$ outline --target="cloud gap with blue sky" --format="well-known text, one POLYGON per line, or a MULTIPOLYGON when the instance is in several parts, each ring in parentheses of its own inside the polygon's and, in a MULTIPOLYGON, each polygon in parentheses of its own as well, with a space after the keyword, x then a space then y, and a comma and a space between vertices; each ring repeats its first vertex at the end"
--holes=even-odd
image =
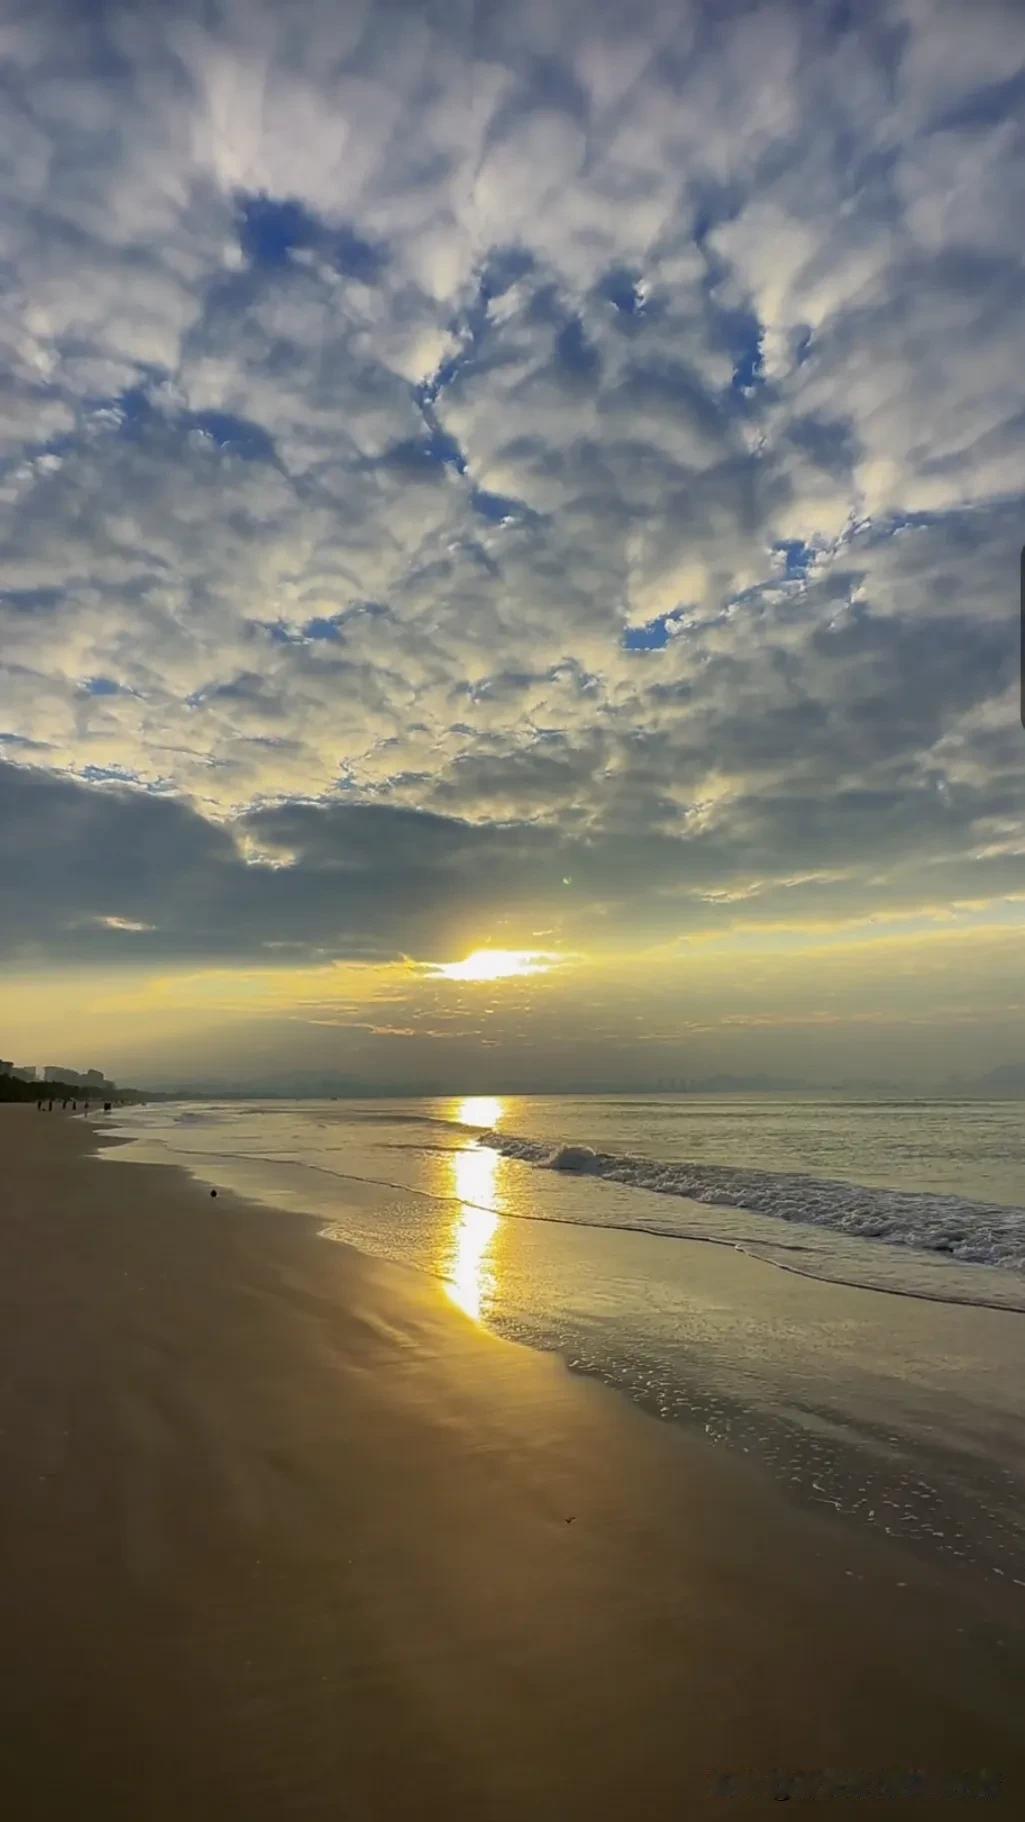
MULTIPOLYGON (((0 464, 0 816, 6 840, 1 965, 20 996, 55 966, 92 981, 276 968, 274 1017, 303 1018, 301 968, 356 969, 340 998, 408 968, 402 1030, 447 987, 418 971, 480 948, 564 953, 573 964, 506 990, 533 995, 542 1053, 547 1003, 577 990, 582 1030, 605 995, 642 1008, 633 971, 645 955, 677 982, 679 1045, 734 1064, 733 1035, 694 1035, 698 951, 732 944, 752 997, 787 931, 793 973, 775 1015, 784 1029, 805 945, 879 938, 878 1014, 897 1001, 900 970, 920 969, 921 1063, 955 1032, 922 958, 925 937, 978 944, 977 1055, 1016 1053, 986 972, 999 952, 1015 1005, 1025 986, 1006 940, 1025 903, 1025 830, 1016 615, 1025 446, 1023 261, 1025 34, 1016 0, 822 0, 470 6, 360 0, 86 7, 46 1, 9 10, 0 51, 3 157, 0 464)), ((137 1009, 111 1040, 146 1060, 137 1009)))

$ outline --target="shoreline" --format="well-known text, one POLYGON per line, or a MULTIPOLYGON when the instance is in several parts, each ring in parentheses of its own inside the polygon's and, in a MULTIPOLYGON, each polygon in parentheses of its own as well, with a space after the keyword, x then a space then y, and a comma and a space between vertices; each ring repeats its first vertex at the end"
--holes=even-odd
POLYGON ((892 1538, 963 1573, 1025 1589, 1022 1462, 1025 1437, 1025 1333, 1015 1312, 957 1300, 883 1296, 885 1287, 784 1271, 745 1244, 613 1221, 559 1215, 559 1198, 567 1187, 591 1194, 591 1178, 567 1180, 520 1161, 503 1162, 504 1179, 484 1186, 501 1210, 501 1219, 472 1199, 480 1180, 453 1167, 403 1183, 375 1173, 388 1158, 354 1157, 355 1170, 286 1153, 191 1149, 187 1128, 130 1137, 130 1121, 105 1152, 112 1162, 176 1163, 192 1181, 317 1220, 320 1237, 426 1272, 493 1334, 560 1357, 570 1371, 613 1389, 634 1406, 758 1465, 788 1497, 868 1535, 892 1538))
POLYGON ((478 1328, 423 1274, 318 1239, 316 1216, 298 1220, 221 1191, 215 1203, 178 1165, 99 1170, 97 1128, 0 1110, 2 1293, 4 1735, 0 1768, 11 1814, 42 1817, 319 1816, 706 1816, 763 1813, 776 1773, 803 1778, 790 1795, 837 1795, 836 1777, 896 1785, 918 1775, 935 1814, 980 1794, 1010 1816, 1025 1794, 1017 1704, 1025 1647, 1005 1598, 787 1502, 765 1475, 688 1431, 654 1422, 604 1386, 478 1328))

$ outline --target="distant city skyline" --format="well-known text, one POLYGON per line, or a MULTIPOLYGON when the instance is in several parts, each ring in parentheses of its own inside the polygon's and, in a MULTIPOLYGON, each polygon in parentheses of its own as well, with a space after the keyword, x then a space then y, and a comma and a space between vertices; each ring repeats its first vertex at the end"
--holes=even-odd
POLYGON ((116 1085, 103 1071, 92 1067, 81 1070, 69 1065, 47 1064, 16 1064, 11 1061, 0 1059, 0 1075, 12 1075, 24 1080, 36 1080, 43 1083, 58 1082, 96 1090, 113 1089, 116 1085))

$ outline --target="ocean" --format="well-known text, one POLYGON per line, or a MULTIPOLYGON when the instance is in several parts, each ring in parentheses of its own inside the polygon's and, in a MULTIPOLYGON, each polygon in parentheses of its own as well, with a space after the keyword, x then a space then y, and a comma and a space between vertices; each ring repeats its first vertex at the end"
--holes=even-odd
POLYGON ((797 1496, 1025 1586, 1025 1103, 817 1099, 812 1097, 623 1095, 155 1104, 118 1112, 115 1131, 133 1143, 107 1155, 180 1163, 204 1181, 318 1220, 322 1236, 436 1275, 463 1314, 512 1340, 558 1352, 572 1369, 603 1379, 661 1419, 699 1426, 712 1440, 756 1457, 797 1496))

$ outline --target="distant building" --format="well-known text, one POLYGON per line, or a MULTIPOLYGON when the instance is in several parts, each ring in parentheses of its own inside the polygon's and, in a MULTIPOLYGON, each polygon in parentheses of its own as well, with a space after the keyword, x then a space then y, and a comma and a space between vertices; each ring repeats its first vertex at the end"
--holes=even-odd
POLYGON ((90 1069, 82 1072, 65 1065, 45 1065, 43 1071, 43 1080, 48 1083, 63 1083, 73 1087, 79 1087, 92 1093, 113 1095, 117 1086, 103 1075, 102 1070, 90 1069))
POLYGON ((13 1077, 20 1080, 28 1082, 37 1080, 37 1070, 35 1066, 12 1066, 10 1072, 13 1077))
POLYGON ((10 1061, 0 1059, 0 1076, 11 1076, 14 1071, 14 1064, 10 1061))

